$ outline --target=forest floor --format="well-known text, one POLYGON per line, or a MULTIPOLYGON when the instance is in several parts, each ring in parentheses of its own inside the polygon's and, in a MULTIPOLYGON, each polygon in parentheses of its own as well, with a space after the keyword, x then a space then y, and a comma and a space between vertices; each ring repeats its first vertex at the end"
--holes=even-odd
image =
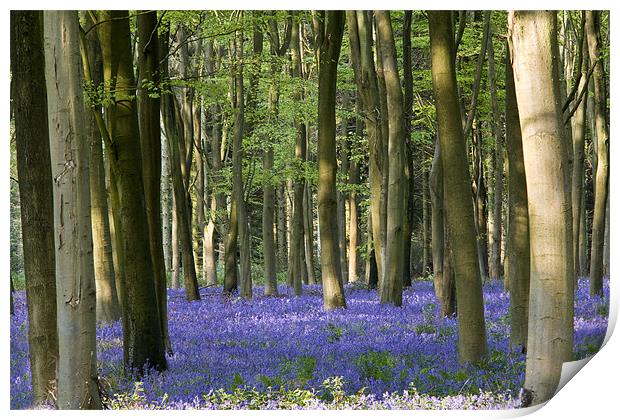
MULTIPOLYGON (((316 409, 320 408, 501 409, 519 406, 518 394, 524 378, 525 356, 509 348, 509 296, 497 280, 484 285, 488 357, 476 366, 460 366, 457 362, 457 319, 441 319, 431 281, 418 281, 404 292, 402 308, 379 304, 376 293, 354 285, 346 285, 347 310, 323 311, 321 289, 317 286, 304 286, 303 296, 298 298, 287 296, 293 291, 280 286, 281 297, 263 297, 261 287, 255 288, 253 300, 223 299, 220 288, 203 289, 202 301, 186 302, 183 290, 169 290, 169 328, 174 354, 168 357, 169 369, 162 374, 147 374, 139 383, 122 371, 122 334, 120 322, 99 326, 97 334, 99 372, 108 408, 178 409, 183 408, 271 408, 316 409)), ((587 280, 580 280, 575 303, 575 335, 574 356, 576 360, 594 354, 600 347, 606 332, 609 307, 609 280, 605 281, 604 298, 589 298, 587 280)), ((24 292, 15 292, 15 315, 11 319, 11 344, 10 388, 12 409, 28 408, 32 405, 27 338, 27 314, 24 292)))

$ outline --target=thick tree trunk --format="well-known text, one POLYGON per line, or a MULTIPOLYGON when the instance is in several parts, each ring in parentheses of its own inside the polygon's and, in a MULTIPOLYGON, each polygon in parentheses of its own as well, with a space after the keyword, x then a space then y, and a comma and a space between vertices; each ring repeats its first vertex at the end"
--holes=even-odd
MULTIPOLYGON (((89 142, 90 146, 89 171, 91 198, 91 215, 93 246, 93 253, 96 287, 96 312, 97 320, 104 323, 120 319, 121 314, 116 287, 116 282, 112 254, 112 247, 105 181, 105 172, 103 160, 102 137, 95 113, 101 113, 101 106, 97 104, 90 104, 92 112, 87 112, 85 117, 88 128, 89 142)), ((91 31, 85 37, 82 47, 83 65, 87 81, 95 87, 102 86, 103 81, 101 53, 95 31, 91 31)), ((84 12, 85 31, 89 30, 94 23, 88 14, 84 12)))
POLYGON ((86 110, 82 94, 83 75, 79 49, 79 28, 77 11, 44 11, 46 79, 47 83, 50 150, 53 181, 54 229, 56 253, 55 263, 57 283, 56 293, 59 349, 56 380, 57 384, 56 405, 61 409, 101 409, 101 403, 98 386, 96 347, 95 279, 92 255, 92 230, 90 212, 89 169, 89 143, 80 140, 87 137, 85 118, 86 110))
POLYGON ((122 244, 124 280, 123 321, 124 360, 127 367, 141 372, 145 366, 161 370, 166 368, 164 345, 151 257, 149 231, 146 207, 138 119, 135 100, 135 82, 131 57, 131 39, 127 11, 98 12, 98 19, 100 23, 97 27, 102 50, 105 86, 114 97, 114 102, 107 107, 109 134, 113 142, 106 146, 118 193, 120 224, 122 231, 122 244))
POLYGON ((139 124, 146 210, 148 222, 150 252, 162 334, 166 351, 172 354, 172 348, 168 331, 167 300, 167 281, 162 241, 161 204, 161 148, 160 97, 151 93, 152 86, 158 86, 160 81, 158 38, 150 36, 158 30, 157 11, 140 13, 137 18, 138 41, 137 45, 138 51, 139 88, 137 92, 139 119, 139 124))
POLYGON ((516 98, 511 58, 511 54, 507 52, 505 63, 505 76, 506 96, 505 100, 506 130, 506 145, 508 160, 508 231, 506 237, 505 281, 510 293, 510 342, 511 348, 521 348, 525 353, 527 343, 528 325, 528 306, 530 283, 530 249, 528 217, 528 200, 519 115, 519 111, 516 98))
POLYGON ((382 172, 387 171, 385 133, 383 133, 383 120, 386 116, 381 111, 378 78, 375 68, 373 53, 373 43, 372 22, 368 11, 347 11, 351 57, 357 85, 361 95, 362 105, 362 110, 368 135, 369 159, 370 209, 373 218, 372 229, 372 241, 374 258, 380 277, 383 270, 382 258, 384 246, 383 232, 385 211, 384 188, 382 172))
POLYGON ((509 16, 509 34, 512 44, 515 88, 521 125, 528 200, 530 244, 530 292, 526 374, 522 397, 523 406, 535 405, 546 401, 554 395, 560 378, 562 363, 571 360, 573 337, 573 277, 571 216, 570 198, 564 187, 568 172, 568 155, 562 118, 557 60, 552 59, 558 56, 556 12, 511 12, 509 16))
POLYGON ((43 31, 43 11, 11 11, 11 96, 15 129, 16 150, 19 185, 26 297, 28 312, 28 343, 33 399, 36 406, 47 402, 55 391, 54 387, 58 352, 54 232, 54 217, 52 171, 50 160, 50 144, 46 88, 43 31))
POLYGON ((403 99, 396 59, 396 51, 389 11, 376 11, 375 15, 379 40, 379 48, 386 87, 389 130, 388 147, 389 164, 388 171, 387 226, 385 261, 385 275, 381 290, 381 303, 391 303, 397 306, 402 305, 403 272, 404 262, 404 238, 403 229, 405 214, 405 195, 407 184, 405 174, 405 162, 406 158, 405 145, 403 99))
POLYGON ((600 11, 587 11, 585 29, 587 38, 590 61, 594 68, 593 76, 594 88, 594 112, 597 148, 597 160, 595 176, 595 186, 594 213, 592 223, 592 234, 590 268, 590 295, 603 295, 603 263, 606 210, 609 174, 609 132, 607 120, 607 95, 605 83, 605 71, 601 54, 600 11))
POLYGON ((429 189, 431 200, 431 230, 433 275, 433 279, 435 294, 440 303, 440 311, 442 317, 452 317, 456 315, 456 304, 454 289, 454 278, 453 269, 451 261, 452 257, 445 228, 444 196, 443 167, 441 159, 439 139, 437 137, 431 169, 429 176, 429 189))
POLYGON ((452 27, 449 12, 429 11, 429 27, 431 47, 433 90, 435 95, 441 159, 443 164, 443 173, 446 225, 453 258, 455 276, 458 280, 456 289, 459 341, 458 345, 459 359, 463 362, 476 362, 486 354, 486 342, 481 277, 476 246, 476 235, 466 151, 457 95, 456 77, 454 64, 452 27))
POLYGON ((344 11, 326 11, 326 32, 320 47, 319 71, 318 138, 319 184, 318 199, 321 251, 321 268, 324 308, 328 310, 346 306, 340 266, 340 259, 337 236, 337 226, 333 216, 336 211, 336 141, 335 136, 336 132, 335 109, 337 70, 338 61, 340 54, 344 23, 344 11))

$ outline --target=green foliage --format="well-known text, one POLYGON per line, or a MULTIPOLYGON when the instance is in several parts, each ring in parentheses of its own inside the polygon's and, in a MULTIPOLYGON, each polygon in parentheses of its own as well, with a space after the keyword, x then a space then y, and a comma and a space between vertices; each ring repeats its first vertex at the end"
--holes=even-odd
POLYGON ((370 351, 369 353, 362 354, 355 359, 354 363, 360 370, 362 379, 366 379, 381 380, 385 382, 390 382, 393 378, 394 374, 393 370, 396 365, 396 359, 387 351, 378 352, 374 351, 370 351))
POLYGON ((325 328, 328 334, 327 341, 331 343, 334 343, 340 340, 340 339, 343 335, 345 331, 343 327, 336 326, 336 325, 330 322, 329 321, 327 325, 325 328))

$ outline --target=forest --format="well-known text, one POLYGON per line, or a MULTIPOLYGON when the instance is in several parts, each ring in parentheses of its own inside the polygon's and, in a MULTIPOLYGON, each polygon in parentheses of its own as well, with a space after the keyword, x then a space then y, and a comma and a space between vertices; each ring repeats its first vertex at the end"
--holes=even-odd
POLYGON ((557 390, 563 363, 594 355, 604 342, 609 314, 610 217, 609 210, 609 11, 166 10, 10 11, 10 408, 21 409, 511 409, 545 404, 557 390))

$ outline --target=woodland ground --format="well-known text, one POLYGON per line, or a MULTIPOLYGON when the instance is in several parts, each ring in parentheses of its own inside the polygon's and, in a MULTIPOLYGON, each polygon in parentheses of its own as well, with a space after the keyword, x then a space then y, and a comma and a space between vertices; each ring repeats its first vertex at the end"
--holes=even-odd
MULTIPOLYGON (((147 374, 140 383, 122 371, 121 322, 98 326, 98 359, 100 380, 108 408, 382 408, 510 408, 518 405, 518 393, 524 378, 524 354, 509 348, 509 296, 498 281, 487 282, 484 288, 488 357, 476 366, 459 366, 456 360, 457 324, 456 319, 440 319, 431 281, 417 281, 404 293, 402 308, 379 304, 375 291, 352 285, 346 285, 347 310, 323 311, 320 286, 304 286, 303 298, 288 297, 293 291, 280 286, 281 298, 263 297, 261 287, 255 288, 253 300, 223 299, 220 288, 202 289, 202 301, 186 302, 183 290, 169 290, 169 327, 174 353, 168 357, 169 368, 164 374, 147 374)), ((604 297, 589 297, 587 280, 581 279, 576 297, 574 358, 579 359, 597 352, 606 333, 609 302, 609 280, 605 280, 604 297)), ((12 409, 30 408, 32 402, 27 341, 27 314, 24 292, 15 292, 15 315, 11 319, 11 347, 10 388, 12 409)))

